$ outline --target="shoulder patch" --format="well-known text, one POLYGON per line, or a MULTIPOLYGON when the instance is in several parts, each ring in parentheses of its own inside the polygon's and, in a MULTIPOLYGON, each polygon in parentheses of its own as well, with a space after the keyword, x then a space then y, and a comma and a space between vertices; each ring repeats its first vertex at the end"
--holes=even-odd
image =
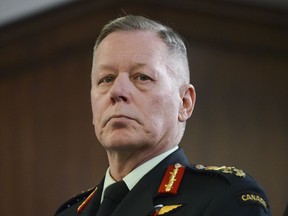
POLYGON ((56 212, 56 215, 68 208, 77 203, 86 199, 95 189, 96 188, 92 188, 88 190, 77 195, 76 195, 70 199, 60 206, 56 212))
POLYGON ((206 166, 198 164, 199 165, 195 165, 195 168, 199 170, 211 171, 215 171, 224 173, 234 175, 240 177, 245 177, 246 175, 244 171, 240 169, 234 168, 236 167, 222 166, 221 167, 215 166, 206 166))
POLYGON ((268 205, 268 204, 265 200, 261 195, 254 192, 246 192, 238 195, 238 200, 241 204, 245 205, 254 204, 259 205, 263 207, 265 211, 267 211, 268 205))

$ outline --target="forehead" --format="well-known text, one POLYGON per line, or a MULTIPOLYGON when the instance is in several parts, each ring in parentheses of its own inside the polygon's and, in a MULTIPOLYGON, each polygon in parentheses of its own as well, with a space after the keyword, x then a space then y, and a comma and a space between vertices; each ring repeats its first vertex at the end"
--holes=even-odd
POLYGON ((110 59, 114 57, 128 57, 134 59, 138 57, 140 59, 144 57, 147 58, 161 58, 162 60, 166 58, 167 50, 168 50, 166 44, 162 40, 156 33, 148 31, 117 31, 110 34, 103 39, 95 51, 94 57, 95 56, 94 60, 102 60, 102 58, 110 57, 110 59))

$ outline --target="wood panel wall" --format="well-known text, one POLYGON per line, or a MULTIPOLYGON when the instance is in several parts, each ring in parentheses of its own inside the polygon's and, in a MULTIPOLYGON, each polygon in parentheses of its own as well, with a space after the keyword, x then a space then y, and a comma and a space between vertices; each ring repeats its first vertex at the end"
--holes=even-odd
POLYGON ((0 203, 1 215, 13 216, 18 215, 52 215, 59 205, 74 194, 94 186, 102 177, 107 167, 106 155, 95 138, 91 121, 90 100, 90 73, 93 44, 101 27, 109 20, 127 13, 145 15, 171 25, 187 39, 192 82, 196 86, 197 95, 196 110, 189 123, 181 146, 185 149, 191 162, 212 165, 233 165, 244 169, 256 178, 266 190, 270 198, 274 215, 281 215, 288 200, 287 145, 287 86, 286 81, 288 77, 287 53, 288 49, 287 36, 287 11, 277 11, 266 8, 259 8, 213 1, 167 1, 163 2, 153 1, 108 1, 102 2, 83 0, 51 10, 1 28, 0 33, 0 176, 0 203))

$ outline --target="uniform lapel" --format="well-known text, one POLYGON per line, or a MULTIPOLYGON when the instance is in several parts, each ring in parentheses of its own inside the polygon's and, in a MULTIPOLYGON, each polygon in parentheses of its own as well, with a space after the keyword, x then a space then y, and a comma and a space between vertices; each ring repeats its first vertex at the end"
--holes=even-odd
POLYGON ((95 193, 92 198, 87 205, 79 215, 80 216, 94 216, 96 215, 100 204, 101 198, 104 182, 104 177, 98 186, 97 187, 97 191, 96 189, 95 193))

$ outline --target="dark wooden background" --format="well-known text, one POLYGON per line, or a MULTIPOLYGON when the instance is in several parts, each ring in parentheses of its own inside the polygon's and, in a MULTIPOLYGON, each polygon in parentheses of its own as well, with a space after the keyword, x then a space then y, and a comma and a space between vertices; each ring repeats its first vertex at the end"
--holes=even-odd
POLYGON ((45 12, 0 28, 0 180, 0 203, 1 215, 10 216, 52 215, 61 203, 75 194, 94 186, 102 177, 107 167, 106 155, 94 136, 90 107, 90 74, 93 45, 101 27, 109 20, 126 14, 141 14, 163 22, 175 28, 185 37, 188 43, 192 82, 197 89, 197 100, 195 112, 189 121, 185 136, 181 145, 186 151, 191 163, 199 163, 209 165, 227 165, 242 168, 255 177, 266 190, 270 198, 274 215, 282 215, 288 200, 287 120, 288 36, 288 20, 287 11, 225 3, 225 1, 190 0, 176 1, 124 1, 108 0, 104 2, 82 0, 45 12))

